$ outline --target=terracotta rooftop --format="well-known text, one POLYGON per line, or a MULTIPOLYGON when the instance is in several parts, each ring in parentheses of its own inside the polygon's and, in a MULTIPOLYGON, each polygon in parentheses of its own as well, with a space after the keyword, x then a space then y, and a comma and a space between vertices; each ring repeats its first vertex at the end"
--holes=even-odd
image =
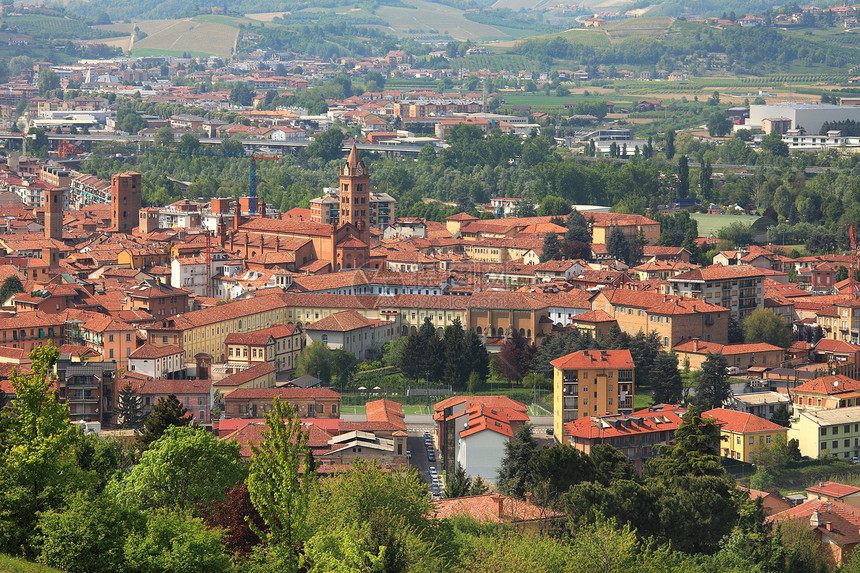
POLYGON ((238 344, 263 345, 267 344, 270 338, 278 339, 293 335, 298 327, 294 324, 278 325, 256 331, 245 333, 229 333, 224 342, 230 344, 238 344))
POLYGON ((793 392, 833 395, 842 393, 860 390, 860 382, 843 375, 830 375, 810 380, 795 388, 793 392))
POLYGON ((830 481, 825 481, 811 487, 806 488, 806 491, 834 498, 842 498, 860 492, 860 488, 853 486, 830 481))
POLYGON ((215 387, 237 387, 268 375, 276 371, 275 367, 267 362, 263 362, 246 369, 239 371, 224 378, 214 383, 215 387))
POLYGON ((743 434, 747 433, 766 432, 784 432, 788 429, 784 427, 752 414, 738 411, 721 408, 715 408, 702 413, 702 417, 712 418, 716 420, 719 426, 723 429, 730 432, 743 434))
POLYGON ((585 350, 572 353, 552 361, 551 364, 558 369, 599 369, 603 368, 622 369, 630 369, 635 368, 630 350, 585 350))
POLYGON ((312 388, 308 389, 293 387, 288 387, 284 388, 239 388, 225 395, 225 400, 244 399, 265 399, 272 400, 276 396, 284 400, 299 399, 328 398, 340 398, 340 394, 329 389, 321 388, 312 388))
POLYGON ((561 513, 547 510, 530 503, 498 494, 484 494, 484 495, 445 499, 434 502, 436 519, 443 519, 461 515, 468 515, 480 522, 508 523, 552 519, 562 517, 561 513))
POLYGON ((372 320, 365 317, 354 310, 346 310, 348 311, 337 312, 305 326, 305 331, 348 332, 362 328, 383 326, 388 325, 392 325, 394 323, 380 320, 372 320))
POLYGON ((133 351, 129 356, 129 358, 136 359, 152 359, 161 358, 177 354, 182 354, 183 350, 178 347, 170 345, 160 347, 147 343, 133 351))

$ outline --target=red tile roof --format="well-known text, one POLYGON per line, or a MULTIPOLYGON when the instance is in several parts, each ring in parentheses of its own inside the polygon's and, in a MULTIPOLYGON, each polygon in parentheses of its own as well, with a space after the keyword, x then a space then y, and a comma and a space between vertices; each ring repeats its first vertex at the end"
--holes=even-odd
POLYGON ((732 355, 762 352, 785 351, 780 347, 765 343, 737 344, 726 344, 726 345, 703 341, 696 339, 690 339, 676 345, 673 349, 677 352, 682 352, 704 354, 715 354, 732 355))
POLYGON ((402 406, 400 403, 385 399, 371 401, 366 403, 366 416, 368 422, 385 422, 390 423, 405 431, 406 430, 405 417, 402 406))
POLYGON ((860 542, 860 510, 854 507, 838 501, 830 502, 823 500, 810 500, 802 504, 765 518, 769 521, 778 522, 789 520, 800 522, 803 526, 812 528, 810 522, 813 515, 817 515, 821 524, 814 529, 818 533, 831 539, 839 545, 853 545, 860 542), (830 523, 830 530, 825 526, 830 523))
POLYGON ((835 498, 842 498, 860 492, 860 488, 853 486, 830 481, 826 481, 814 486, 806 488, 806 491, 835 498))
POLYGON ((787 428, 784 427, 757 416, 748 413, 720 408, 715 408, 702 413, 702 417, 711 418, 716 419, 718 424, 723 429, 730 432, 743 434, 747 433, 766 432, 787 432, 787 428))
POLYGON ((810 380, 795 388, 793 392, 831 395, 860 390, 860 382, 843 375, 831 375, 810 380))
POLYGON ((682 422, 682 416, 687 412, 681 406, 663 405, 637 411, 627 415, 615 415, 579 418, 564 425, 565 432, 568 436, 582 438, 603 439, 611 437, 626 436, 676 430, 682 422))
POLYGON ((853 354, 860 351, 860 346, 855 345, 844 341, 822 338, 818 342, 814 347, 814 351, 819 352, 827 352, 853 354))
POLYGON ((484 494, 484 495, 445 499, 434 502, 436 519, 443 519, 465 514, 481 522, 507 523, 559 518, 564 514, 541 508, 533 504, 498 494, 484 494))
POLYGON ((555 367, 561 369, 598 369, 602 368, 623 369, 630 369, 634 368, 633 360, 629 350, 586 350, 572 353, 552 361, 551 364, 555 367))
POLYGON ((390 325, 394 323, 380 320, 374 320, 366 318, 354 310, 346 310, 348 311, 337 312, 305 326, 305 331, 348 332, 362 328, 390 325))
POLYGON ((228 344, 264 345, 268 343, 269 338, 279 339, 285 337, 293 335, 297 329, 297 325, 293 324, 287 325, 275 325, 271 327, 247 333, 229 333, 224 342, 228 344))
POLYGON ((713 265, 713 266, 692 270, 688 272, 677 275, 669 279, 672 282, 707 281, 760 277, 766 276, 763 270, 749 265, 739 265, 729 266, 713 265))
POLYGON ((272 365, 266 362, 255 365, 249 368, 230 375, 214 383, 215 387, 237 387, 268 375, 276 370, 272 365))
POLYGON ((151 359, 160 358, 183 353, 183 349, 170 345, 160 347, 147 343, 133 351, 129 356, 129 358, 136 359, 151 359))
POLYGON ((284 400, 299 399, 328 398, 340 398, 340 394, 329 389, 319 388, 310 388, 310 389, 290 387, 288 388, 239 388, 225 395, 225 400, 244 399, 266 399, 270 400, 277 396, 284 400))

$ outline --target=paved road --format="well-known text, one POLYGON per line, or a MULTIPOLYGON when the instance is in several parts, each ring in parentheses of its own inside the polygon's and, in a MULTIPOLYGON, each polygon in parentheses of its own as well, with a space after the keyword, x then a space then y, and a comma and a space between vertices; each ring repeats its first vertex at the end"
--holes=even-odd
MULTIPOLYGON (((432 465, 435 469, 441 481, 441 465, 439 462, 439 453, 434 446, 435 462, 430 462, 427 458, 427 449, 424 442, 423 431, 416 431, 410 430, 407 439, 407 450, 411 452, 410 464, 418 470, 420 479, 429 484, 433 482, 429 469, 432 465)), ((439 486, 440 493, 444 488, 444 484, 440 481, 439 486)))

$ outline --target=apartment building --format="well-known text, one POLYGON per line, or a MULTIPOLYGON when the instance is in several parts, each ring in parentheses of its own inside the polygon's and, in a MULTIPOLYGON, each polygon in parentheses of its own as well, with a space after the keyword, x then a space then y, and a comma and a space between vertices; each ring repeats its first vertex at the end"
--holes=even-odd
POLYGON ((824 410, 813 410, 803 411, 793 420, 788 432, 788 439, 798 439, 801 455, 817 458, 823 455, 834 455, 840 458, 849 459, 855 456, 860 456, 860 406, 824 410))
POLYGON ((259 418, 271 409, 274 398, 278 396, 280 403, 286 403, 296 409, 298 415, 303 418, 339 418, 341 395, 329 389, 317 388, 308 389, 287 387, 288 388, 239 388, 224 395, 225 413, 227 418, 259 418))
POLYGON ((558 440, 567 440, 564 430, 565 424, 582 417, 627 414, 632 413, 634 392, 634 363, 629 350, 585 350, 566 355, 551 362, 554 370, 554 430, 558 440))
POLYGON ((780 367, 785 360, 785 349, 766 343, 744 344, 721 344, 706 342, 696 338, 676 345, 673 349, 682 364, 688 363, 692 369, 700 369, 702 364, 706 361, 709 354, 721 354, 726 358, 728 366, 738 368, 741 374, 746 374, 749 367, 756 367, 775 368, 780 367))
POLYGON ((764 284, 765 272, 761 269, 748 265, 737 265, 728 267, 714 266, 697 269, 668 278, 673 294, 700 299, 710 304, 722 306, 729 309, 733 318, 741 321, 755 310, 764 308, 764 284))
POLYGON ((749 413, 721 408, 715 408, 702 413, 702 418, 713 418, 720 428, 721 439, 719 448, 723 457, 745 462, 754 463, 757 448, 768 446, 775 442, 779 437, 785 438, 789 429, 749 413))
POLYGON ((304 347, 304 336, 303 329, 295 324, 281 324, 253 332, 228 334, 225 340, 225 352, 228 369, 247 368, 260 363, 267 363, 273 366, 277 372, 290 372, 296 369, 298 357, 304 347))
POLYGON ((664 347, 667 351, 686 340, 695 339, 725 345, 728 341, 729 309, 697 299, 622 288, 601 291, 592 300, 592 310, 602 310, 615 319, 620 329, 633 337, 640 331, 645 334, 656 333, 664 347))
POLYGON ((791 390, 792 404, 795 412, 813 411, 860 406, 860 382, 843 375, 832 375, 820 377, 807 381, 791 390))

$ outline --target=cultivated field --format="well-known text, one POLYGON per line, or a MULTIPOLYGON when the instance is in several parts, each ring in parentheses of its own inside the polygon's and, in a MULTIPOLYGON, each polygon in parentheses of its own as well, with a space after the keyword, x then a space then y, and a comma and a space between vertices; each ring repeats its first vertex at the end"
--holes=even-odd
MULTIPOLYGON (((225 57, 231 54, 239 32, 238 28, 222 21, 213 21, 203 17, 172 20, 148 20, 135 23, 147 36, 141 40, 133 43, 132 55, 177 55, 187 52, 197 55, 214 55, 225 57)), ((132 25, 125 25, 127 34, 132 25)), ((126 49, 128 45, 117 44, 126 49)))
POLYGON ((404 3, 415 7, 409 8, 386 6, 380 6, 373 12, 390 25, 386 29, 400 37, 410 37, 431 34, 434 29, 438 34, 447 35, 459 41, 471 40, 510 39, 511 36, 494 27, 467 20, 462 10, 440 4, 435 4, 421 0, 404 0, 404 3))
POLYGON ((245 17, 256 21, 267 22, 271 22, 276 18, 292 14, 288 11, 286 12, 270 12, 249 14, 245 14, 245 17))
POLYGON ((605 27, 606 32, 613 43, 632 37, 660 37, 666 34, 673 23, 673 19, 668 17, 642 17, 615 21, 607 23, 605 27))

